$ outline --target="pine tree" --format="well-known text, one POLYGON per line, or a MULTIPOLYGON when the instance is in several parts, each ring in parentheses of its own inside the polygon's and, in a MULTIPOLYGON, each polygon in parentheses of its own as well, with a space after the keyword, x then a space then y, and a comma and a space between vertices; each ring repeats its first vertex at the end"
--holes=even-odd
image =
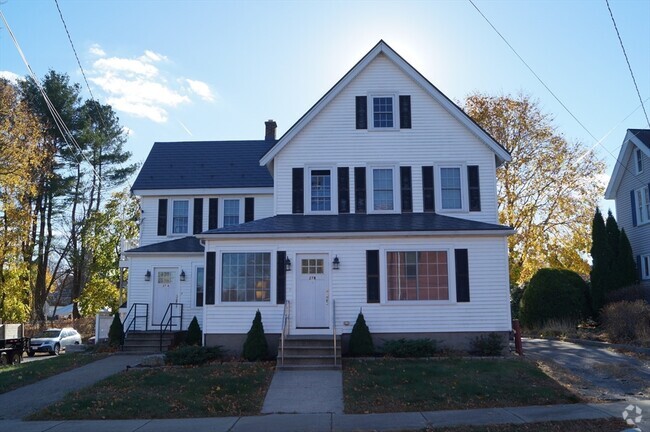
POLYGON ((608 244, 611 252, 610 260, 610 266, 612 266, 615 260, 619 253, 620 230, 616 221, 610 209, 608 212, 608 216, 606 220, 606 228, 608 244))
POLYGON ((252 326, 247 335, 247 338, 243 347, 243 357, 250 361, 255 361, 262 360, 268 357, 268 344, 265 335, 260 312, 258 308, 253 321, 252 326))
POLYGON ((592 267, 590 275, 591 283, 591 295, 594 313, 598 313, 604 304, 605 294, 608 288, 610 271, 609 266, 611 251, 609 245, 606 227, 600 210, 597 207, 592 224, 592 244, 590 253, 592 257, 592 267))
POLYGON ((202 346, 202 332, 198 323, 197 317, 195 315, 194 317, 189 326, 188 325, 188 330, 186 338, 186 343, 189 345, 195 345, 202 346))
POLYGON ((624 229, 621 229, 618 250, 619 252, 615 262, 615 273, 618 277, 620 287, 626 287, 632 285, 638 281, 638 274, 630 243, 624 229))
POLYGON ((366 356, 373 355, 375 351, 372 337, 362 312, 360 312, 350 335, 349 350, 350 355, 355 356, 366 356))

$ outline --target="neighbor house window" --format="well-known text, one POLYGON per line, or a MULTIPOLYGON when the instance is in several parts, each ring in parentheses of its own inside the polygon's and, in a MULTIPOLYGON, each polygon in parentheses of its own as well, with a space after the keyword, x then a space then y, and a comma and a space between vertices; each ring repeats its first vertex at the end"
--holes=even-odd
POLYGON ((650 278, 650 255, 643 255, 640 257, 641 263, 641 279, 645 280, 649 280, 650 278))
POLYGON ((223 227, 227 227, 240 224, 240 200, 236 199, 225 199, 223 205, 223 210, 224 216, 223 227))
POLYGON ((271 253, 256 253, 246 252, 244 253, 224 253, 222 256, 222 291, 221 296, 222 302, 250 302, 261 301, 266 302, 270 301, 271 259, 271 253))
POLYGON ((391 129, 395 128, 395 109, 394 96, 390 95, 381 95, 377 96, 371 96, 371 102, 370 122, 373 129, 391 129))
POLYGON ((310 181, 311 203, 311 211, 332 211, 332 180, 331 171, 327 169, 310 170, 310 181))
POLYGON ((448 260, 446 251, 406 251, 402 252, 387 252, 387 278, 388 300, 394 301, 411 300, 449 300, 449 283, 448 260))
POLYGON ((195 278, 195 292, 196 306, 198 307, 203 306, 204 286, 204 267, 196 267, 195 278))
POLYGON ((635 154, 636 170, 636 174, 640 174, 643 170, 643 166, 642 153, 641 149, 637 148, 636 147, 635 154))
POLYGON ((189 201, 185 200, 179 200, 177 201, 173 201, 172 216, 172 233, 177 234, 181 234, 188 233, 188 223, 189 205, 189 201))
POLYGON ((461 167, 440 167, 441 204, 443 210, 453 210, 462 209, 462 197, 461 174, 461 167))
POLYGON ((642 224, 650 222, 650 188, 646 186, 635 191, 636 199, 636 203, 637 219, 639 224, 642 224))
POLYGON ((376 211, 389 211, 394 210, 394 182, 393 169, 389 168, 372 169, 373 199, 373 209, 376 211))

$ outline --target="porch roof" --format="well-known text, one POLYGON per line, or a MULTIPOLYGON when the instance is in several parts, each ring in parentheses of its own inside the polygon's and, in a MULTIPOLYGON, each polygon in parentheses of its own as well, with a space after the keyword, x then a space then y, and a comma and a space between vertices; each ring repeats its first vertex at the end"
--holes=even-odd
POLYGON ((143 246, 125 251, 126 254, 137 253, 204 253, 204 247, 196 237, 189 236, 181 238, 143 246))

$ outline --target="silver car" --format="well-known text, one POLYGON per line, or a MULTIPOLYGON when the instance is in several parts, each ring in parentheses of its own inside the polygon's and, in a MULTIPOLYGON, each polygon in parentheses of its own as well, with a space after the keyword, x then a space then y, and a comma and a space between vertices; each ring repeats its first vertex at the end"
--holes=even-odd
POLYGON ((81 344, 81 336, 74 328, 67 328, 59 329, 53 328, 45 330, 40 336, 30 339, 30 346, 28 352, 28 356, 33 357, 36 352, 46 352, 52 355, 58 355, 63 348, 64 351, 67 346, 81 344))

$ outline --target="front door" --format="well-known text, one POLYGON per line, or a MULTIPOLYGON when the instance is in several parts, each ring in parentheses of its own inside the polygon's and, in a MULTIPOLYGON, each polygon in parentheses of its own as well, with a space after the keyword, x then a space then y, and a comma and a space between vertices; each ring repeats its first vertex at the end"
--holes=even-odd
POLYGON ((296 291, 296 327, 308 329, 329 328, 329 281, 327 268, 327 255, 317 254, 301 255, 297 256, 298 266, 298 277, 296 291))
POLYGON ((155 326, 161 325, 162 321, 170 303, 174 303, 178 301, 178 278, 177 269, 173 268, 155 268, 155 274, 153 292, 153 300, 152 323, 155 326))

